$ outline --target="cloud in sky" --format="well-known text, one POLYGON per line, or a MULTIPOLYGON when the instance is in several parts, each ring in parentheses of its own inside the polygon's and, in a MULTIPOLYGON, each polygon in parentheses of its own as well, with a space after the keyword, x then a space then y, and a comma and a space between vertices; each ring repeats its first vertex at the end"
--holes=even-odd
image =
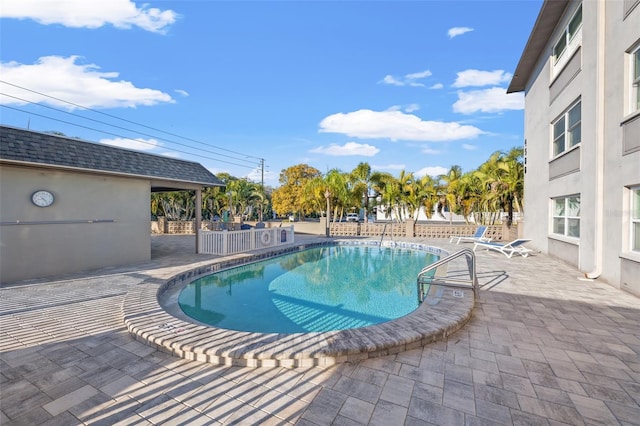
POLYGON ((450 170, 446 168, 441 166, 433 166, 431 167, 425 167, 413 173, 417 177, 427 176, 426 175, 433 177, 436 177, 440 175, 445 174, 450 170))
POLYGON ((113 138, 111 139, 101 139, 99 143, 117 147, 130 149, 140 151, 150 151, 155 149, 161 146, 161 143, 154 139, 144 139, 140 138, 136 139, 120 138, 113 138))
POLYGON ((337 144, 332 144, 327 147, 322 146, 309 151, 313 153, 322 154, 332 156, 364 156, 371 157, 376 155, 381 150, 378 148, 368 144, 361 144, 354 142, 348 142, 341 146, 337 144))
POLYGON ((436 90, 441 89, 445 86, 441 83, 437 83, 429 87, 429 89, 436 90))
POLYGON ((328 116, 320 122, 320 132, 345 134, 350 137, 373 139, 383 139, 417 141, 448 141, 474 138, 484 133, 481 129, 470 125, 464 125, 454 122, 425 121, 415 115, 407 114, 397 110, 379 111, 374 111, 366 109, 363 109, 348 113, 339 113, 328 116))
POLYGON ((460 72, 458 72, 456 80, 452 86, 457 88, 468 87, 479 87, 492 85, 493 86, 509 82, 513 75, 503 70, 483 71, 471 69, 460 72))
POLYGON ((474 30, 473 28, 465 27, 454 27, 449 29, 447 35, 448 33, 449 38, 451 39, 457 36, 462 35, 468 32, 470 32, 474 30))
POLYGON ((52 0, 20 0, 14 1, 3 1, 0 10, 0 18, 31 19, 43 25, 58 24, 75 28, 97 28, 110 24, 119 29, 128 29, 135 26, 147 31, 159 33, 165 33, 168 27, 175 22, 178 16, 174 11, 148 7, 145 3, 140 9, 132 0, 113 0, 103 1, 69 0, 62 1, 52 0))
POLYGON ((462 144, 463 149, 470 151, 473 151, 478 149, 477 146, 469 144, 462 144))
POLYGON ((493 88, 463 92, 464 91, 458 91, 458 99, 453 105, 453 111, 457 113, 467 114, 471 114, 476 112, 493 113, 509 110, 524 110, 524 94, 521 92, 517 93, 507 94, 505 89, 501 87, 493 87, 493 88))
MULTIPOLYGON (((77 64, 78 56, 63 57, 57 56, 44 56, 32 65, 21 64, 13 61, 0 63, 0 73, 2 79, 18 86, 26 87, 34 91, 48 94, 85 107, 94 108, 104 108, 150 106, 162 103, 174 103, 171 96, 161 91, 152 89, 135 87, 133 83, 123 80, 114 81, 119 77, 119 72, 99 72, 100 67, 94 64, 77 64)), ((43 103, 67 109, 75 109, 73 105, 31 92, 27 93, 23 90, 4 84, 2 88, 5 93, 33 102, 43 103)), ((1 97, 0 102, 7 104, 13 104, 24 105, 26 102, 6 97, 1 97)))
POLYGON ((401 86, 424 87, 424 84, 418 81, 419 80, 426 78, 432 75, 431 71, 427 70, 421 72, 411 73, 407 74, 401 77, 395 77, 391 75, 386 76, 379 82, 381 83, 390 85, 401 86))
POLYGON ((188 97, 189 95, 190 94, 186 91, 181 89, 176 89, 175 92, 185 97, 188 97))
POLYGON ((407 165, 403 164, 389 164, 387 165, 371 165, 372 169, 379 170, 405 170, 407 165))
POLYGON ((247 174, 244 177, 253 182, 257 183, 261 183, 264 176, 264 183, 270 185, 274 185, 278 183, 279 177, 279 173, 273 172, 274 171, 265 170, 263 175, 260 167, 259 167, 252 170, 247 174))
POLYGON ((423 153, 429 155, 436 155, 441 153, 441 151, 439 150, 434 149, 428 146, 424 146, 421 151, 423 153))

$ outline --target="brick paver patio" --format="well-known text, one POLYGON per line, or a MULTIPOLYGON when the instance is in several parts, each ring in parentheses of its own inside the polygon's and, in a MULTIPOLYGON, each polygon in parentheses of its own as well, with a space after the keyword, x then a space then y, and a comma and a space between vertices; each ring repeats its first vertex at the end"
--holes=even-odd
MULTIPOLYGON (((54 281, 30 282, 0 288, 0 425, 150 424, 185 425, 211 424, 390 425, 600 424, 640 425, 640 298, 595 281, 584 281, 577 269, 538 253, 526 259, 481 251, 477 255, 481 292, 471 322, 445 341, 395 355, 325 368, 255 368, 218 366, 175 358, 134 340, 123 326, 121 306, 127 292, 143 282, 161 282, 188 266, 212 257, 193 254, 193 237, 153 236, 153 261, 136 267, 110 269, 54 281)), ((451 250, 456 249, 443 240, 420 241, 451 250)))

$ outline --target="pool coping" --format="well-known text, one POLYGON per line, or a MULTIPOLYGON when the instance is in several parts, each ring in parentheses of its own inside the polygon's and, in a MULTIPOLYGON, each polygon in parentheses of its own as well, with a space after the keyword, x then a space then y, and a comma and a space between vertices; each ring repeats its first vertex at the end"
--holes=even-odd
MULTIPOLYGON (((128 330, 135 339, 160 350, 181 358, 221 365, 233 365, 251 367, 299 367, 328 366, 333 364, 389 355, 421 347, 433 342, 445 339, 458 330, 471 319, 475 298, 472 289, 443 287, 437 298, 427 300, 411 313, 395 320, 366 327, 337 331, 283 334, 234 331, 201 324, 186 317, 172 315, 160 302, 160 297, 165 293, 179 289, 195 279, 211 273, 313 247, 338 244, 357 244, 380 245, 370 240, 335 240, 302 244, 294 244, 274 250, 259 251, 215 259, 195 267, 191 266, 160 284, 153 280, 138 285, 125 296, 121 309, 124 322, 128 330)), ((410 243, 393 243, 398 246, 440 254, 449 254, 444 250, 424 244, 410 243)))

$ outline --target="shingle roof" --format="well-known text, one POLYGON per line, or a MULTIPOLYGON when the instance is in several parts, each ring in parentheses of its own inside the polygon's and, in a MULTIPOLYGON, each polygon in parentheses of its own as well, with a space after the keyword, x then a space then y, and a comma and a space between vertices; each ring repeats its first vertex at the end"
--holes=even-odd
POLYGON ((223 186, 222 181, 198 163, 150 154, 49 134, 5 126, 0 126, 0 162, 36 164, 52 167, 79 169, 87 171, 121 174, 132 176, 199 184, 206 186, 223 186))

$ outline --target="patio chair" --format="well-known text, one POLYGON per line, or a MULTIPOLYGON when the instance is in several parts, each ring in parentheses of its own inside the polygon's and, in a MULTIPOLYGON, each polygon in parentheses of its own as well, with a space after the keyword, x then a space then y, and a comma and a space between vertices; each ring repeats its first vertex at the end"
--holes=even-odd
POLYGON ((455 239, 458 245, 461 241, 476 242, 490 242, 492 238, 485 238, 484 236, 487 230, 487 226, 478 226, 474 235, 472 236, 450 236, 450 243, 453 243, 455 239))
POLYGON ((527 248, 522 245, 525 243, 531 241, 530 239, 517 239, 505 244, 494 242, 474 242, 474 252, 478 246, 490 250, 494 250, 499 252, 503 254, 508 258, 510 258, 516 253, 526 258, 532 250, 527 248))

